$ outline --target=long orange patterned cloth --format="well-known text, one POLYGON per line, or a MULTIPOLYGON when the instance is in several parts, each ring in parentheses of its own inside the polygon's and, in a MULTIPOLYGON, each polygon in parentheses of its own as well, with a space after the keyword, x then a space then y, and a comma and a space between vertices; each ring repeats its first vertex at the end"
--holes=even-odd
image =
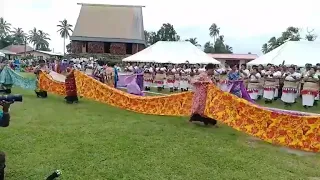
MULTIPOLYGON (((237 97, 227 92, 223 92, 219 89, 209 84, 207 91, 207 95, 204 113, 205 116, 222 122, 238 130, 260 138, 270 143, 286 146, 293 148, 307 151, 320 152, 320 116, 300 116, 273 111, 260 107, 245 100, 237 97)), ((165 96, 148 96, 144 97, 132 95, 108 86, 78 71, 74 71, 78 95, 114 106, 124 109, 146 114, 176 116, 189 116, 191 112, 192 101, 193 93, 187 92, 165 96)), ((64 84, 53 80, 48 74, 40 73, 40 87, 45 90, 52 93, 62 95, 66 94, 64 84)))
POLYGON ((320 116, 299 116, 272 111, 262 108, 247 101, 241 98, 239 98, 229 93, 222 92, 214 86, 209 86, 207 96, 205 115, 211 118, 221 121, 237 130, 241 131, 254 136, 271 143, 307 151, 320 152, 320 116))

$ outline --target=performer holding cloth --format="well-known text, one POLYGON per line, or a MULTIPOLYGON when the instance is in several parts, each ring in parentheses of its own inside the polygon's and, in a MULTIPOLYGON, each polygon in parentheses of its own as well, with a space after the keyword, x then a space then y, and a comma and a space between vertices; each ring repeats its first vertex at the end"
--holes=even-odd
POLYGON ((296 98, 296 94, 298 90, 298 85, 301 78, 301 76, 300 74, 295 72, 295 68, 292 66, 290 67, 289 68, 289 72, 284 74, 284 84, 282 90, 282 94, 281 99, 285 104, 286 106, 290 106, 294 103, 295 103, 296 98))
POLYGON ((175 81, 174 84, 174 91, 178 91, 180 84, 180 72, 179 71, 180 69, 173 68, 172 71, 174 74, 175 81))
POLYGON ((264 78, 265 80, 264 87, 263 98, 265 99, 265 103, 272 103, 273 99, 274 101, 276 88, 279 84, 279 80, 281 73, 275 71, 275 67, 273 66, 271 66, 269 71, 265 74, 264 78))
POLYGON ((257 67, 256 66, 252 68, 252 71, 250 75, 249 76, 249 80, 248 87, 247 91, 249 95, 252 100, 256 100, 258 99, 258 95, 260 86, 260 82, 261 76, 259 72, 258 71, 257 67))
POLYGON ((304 81, 303 90, 301 91, 302 97, 302 103, 305 108, 308 108, 314 106, 315 99, 319 91, 319 77, 320 76, 316 75, 316 68, 313 67, 309 69, 309 70, 305 75, 303 79, 304 81))
POLYGON ((143 76, 144 80, 144 83, 145 91, 150 91, 153 81, 153 79, 152 68, 149 68, 145 69, 143 76))
POLYGON ((66 95, 65 99, 68 104, 78 103, 77 91, 75 79, 74 74, 74 70, 75 70, 73 61, 70 61, 69 63, 69 67, 67 67, 66 71, 67 71, 65 83, 66 91, 66 95))
POLYGON ((214 75, 214 65, 210 63, 205 67, 206 71, 204 72, 192 79, 191 83, 194 87, 194 93, 192 107, 191 117, 189 121, 189 122, 198 121, 202 122, 206 125, 210 124, 214 125, 218 122, 216 120, 206 117, 205 117, 204 113, 206 101, 207 93, 207 88, 210 83, 213 83, 212 78, 213 73, 214 75))
POLYGON ((39 60, 39 64, 35 69, 34 74, 36 74, 37 82, 37 87, 35 91, 36 94, 38 98, 47 98, 47 92, 43 90, 40 89, 39 78, 40 78, 39 76, 41 71, 45 73, 48 73, 49 75, 50 71, 49 69, 46 65, 45 61, 43 60, 39 60))

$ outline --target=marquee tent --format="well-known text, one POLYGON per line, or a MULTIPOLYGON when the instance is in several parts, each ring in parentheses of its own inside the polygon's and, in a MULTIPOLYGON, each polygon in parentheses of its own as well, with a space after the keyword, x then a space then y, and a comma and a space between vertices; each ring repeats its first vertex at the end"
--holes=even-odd
POLYGON ((191 43, 187 41, 159 41, 151 46, 133 55, 123 59, 123 61, 128 62, 147 62, 164 63, 168 63, 179 64, 188 62, 191 64, 206 64, 211 63, 216 64, 220 64, 220 62, 212 58, 191 43))
POLYGON ((5 54, 1 52, 0 53, 0 57, 5 57, 5 54))
POLYGON ((290 65, 295 64, 293 65, 303 66, 307 63, 310 63, 314 65, 318 63, 319 63, 320 55, 320 43, 318 42, 302 41, 289 41, 284 44, 266 54, 259 57, 258 58, 247 63, 247 65, 256 65, 263 64, 261 65, 273 64, 278 65, 283 63, 283 61, 285 65, 290 65))

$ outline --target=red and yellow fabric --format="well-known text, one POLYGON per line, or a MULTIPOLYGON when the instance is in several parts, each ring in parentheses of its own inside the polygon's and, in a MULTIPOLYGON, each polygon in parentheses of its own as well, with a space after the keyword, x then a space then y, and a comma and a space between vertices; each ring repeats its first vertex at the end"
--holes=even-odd
POLYGON ((299 116, 271 111, 260 107, 249 102, 241 98, 239 98, 229 93, 224 92, 213 86, 208 86, 207 97, 205 112, 205 115, 210 118, 216 119, 238 130, 259 138, 270 143, 276 144, 302 150, 308 151, 319 152, 320 150, 320 116, 299 116))
POLYGON ((157 115, 180 116, 188 116, 192 113, 190 112, 192 103, 193 93, 189 92, 176 94, 165 96, 140 96, 132 95, 117 89, 113 88, 94 79, 76 70, 74 73, 75 76, 78 95, 86 98, 91 99, 114 106, 124 109, 129 110, 140 113, 147 114, 157 115))
MULTIPOLYGON (((238 130, 259 138, 270 143, 276 144, 306 151, 320 152, 320 116, 300 116, 271 111, 253 104, 243 99, 222 91, 213 85, 209 85, 207 91, 207 95, 204 113, 205 116, 222 122, 238 130)), ((127 110, 145 114, 176 116, 189 116, 191 112, 193 93, 187 92, 165 96, 146 96, 144 97, 132 95, 111 87, 96 80, 78 71, 74 71, 78 95, 127 110)), ((40 86, 42 89, 55 94, 64 95, 66 93, 64 84, 53 80, 48 74, 40 73, 40 86)))
POLYGON ((39 78, 39 84, 40 89, 54 94, 65 96, 66 94, 66 92, 65 83, 57 81, 56 81, 49 75, 45 73, 41 72, 40 71, 39 78))

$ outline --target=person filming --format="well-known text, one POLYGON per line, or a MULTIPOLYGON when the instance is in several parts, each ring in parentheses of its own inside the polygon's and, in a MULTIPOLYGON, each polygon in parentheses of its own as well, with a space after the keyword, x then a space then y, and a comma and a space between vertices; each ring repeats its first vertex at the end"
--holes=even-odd
MULTIPOLYGON (((0 127, 8 127, 10 122, 10 119, 9 108, 12 102, 0 101, 0 105, 2 106, 2 112, 0 109, 0 127)), ((4 170, 6 166, 5 163, 5 153, 1 151, 0 152, 0 180, 4 180, 4 170)))

